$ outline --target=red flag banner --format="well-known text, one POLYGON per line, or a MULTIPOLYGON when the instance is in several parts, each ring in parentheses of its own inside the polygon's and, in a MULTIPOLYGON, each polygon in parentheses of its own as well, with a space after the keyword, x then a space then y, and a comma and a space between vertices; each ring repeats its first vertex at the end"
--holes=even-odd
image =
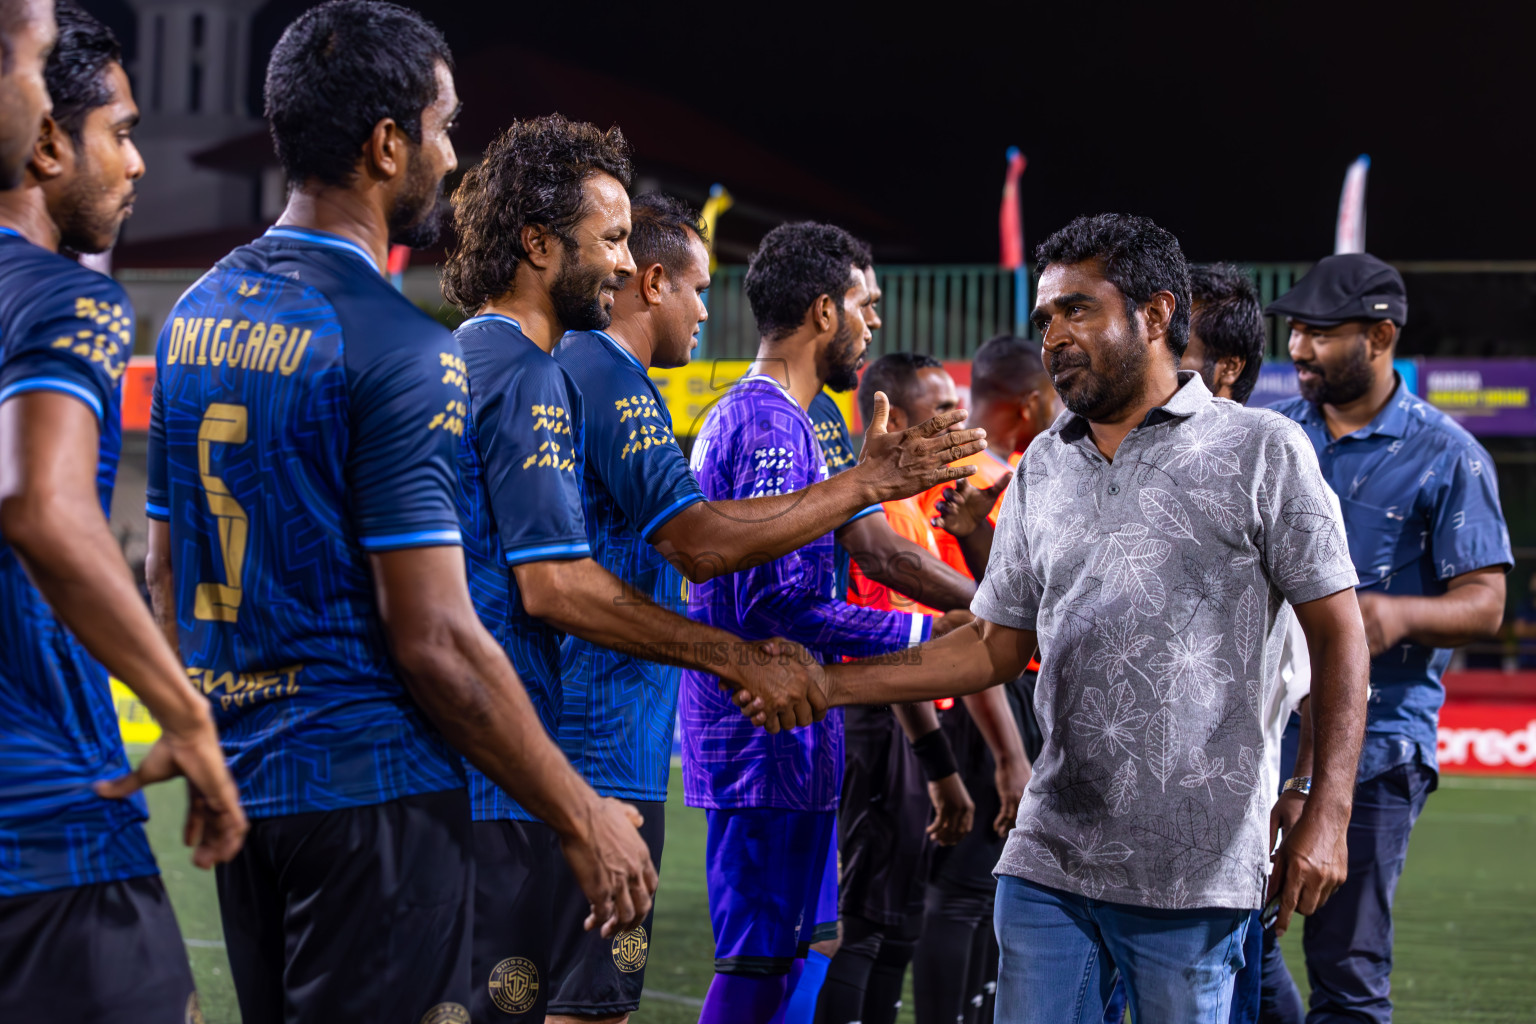
POLYGON ((1019 192, 1020 178, 1028 162, 1018 147, 1010 147, 1007 152, 1007 168, 999 217, 1001 264, 1004 268, 1017 270, 1025 264, 1022 216, 1019 192))

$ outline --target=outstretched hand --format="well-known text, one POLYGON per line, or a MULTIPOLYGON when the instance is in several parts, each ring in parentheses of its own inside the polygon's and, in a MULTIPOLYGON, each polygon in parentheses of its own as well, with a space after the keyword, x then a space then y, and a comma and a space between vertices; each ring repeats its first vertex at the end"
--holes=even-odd
POLYGON ((874 491, 877 501, 896 500, 917 494, 939 484, 973 475, 976 467, 950 465, 956 461, 977 453, 987 448, 983 429, 952 429, 964 420, 966 413, 963 409, 951 410, 900 432, 888 431, 889 401, 884 392, 875 392, 873 410, 856 470, 864 476, 874 491))
POLYGON ((966 480, 957 481, 953 487, 945 488, 936 507, 938 514, 931 521, 930 526, 943 529, 959 540, 970 536, 982 523, 986 522, 998 499, 1011 483, 1012 473, 1004 473, 988 488, 978 488, 966 480))

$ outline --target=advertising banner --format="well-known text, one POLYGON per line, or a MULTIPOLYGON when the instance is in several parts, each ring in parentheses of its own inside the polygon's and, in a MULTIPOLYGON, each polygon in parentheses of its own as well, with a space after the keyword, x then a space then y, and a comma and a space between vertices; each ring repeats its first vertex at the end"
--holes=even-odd
POLYGON ((1425 397, 1435 406, 1450 415, 1469 431, 1477 436, 1536 436, 1536 409, 1531 400, 1536 387, 1536 359, 1451 359, 1427 358, 1420 361, 1425 397))
POLYGON ((1504 774, 1536 775, 1536 703, 1489 703, 1469 701, 1448 701, 1441 710, 1438 732, 1438 758, 1441 771, 1447 773, 1504 774))

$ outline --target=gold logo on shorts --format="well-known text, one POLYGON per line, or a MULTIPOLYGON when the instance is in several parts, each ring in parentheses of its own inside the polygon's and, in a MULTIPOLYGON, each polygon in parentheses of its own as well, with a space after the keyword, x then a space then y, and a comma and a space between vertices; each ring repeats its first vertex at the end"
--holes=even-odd
POLYGON ((632 973, 641 970, 645 965, 648 954, 648 936, 643 926, 615 935, 612 944, 612 955, 617 968, 626 973, 632 973))
POLYGON ((197 992, 193 991, 188 998, 184 1014, 185 1024, 205 1024, 205 1020, 200 1007, 200 1002, 197 992))
POLYGON ((446 1002, 437 1005, 428 1010, 421 1020, 420 1024, 470 1024, 471 1019, 467 1008, 460 1004, 452 1002, 446 1002))
POLYGON ((533 1007, 537 999, 539 988, 538 970, 531 960, 521 957, 511 957, 501 961, 493 968, 488 981, 488 989, 493 1002, 498 1009, 510 1014, 524 1013, 533 1007))

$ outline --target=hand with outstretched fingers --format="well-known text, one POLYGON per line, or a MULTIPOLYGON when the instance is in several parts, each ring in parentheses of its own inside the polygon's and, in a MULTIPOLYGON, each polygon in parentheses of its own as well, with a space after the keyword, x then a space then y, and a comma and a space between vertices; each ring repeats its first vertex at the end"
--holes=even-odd
POLYGON ((961 479, 974 474, 975 466, 956 466, 951 464, 986 449, 985 431, 981 429, 952 429, 966 418, 966 410, 954 409, 899 432, 888 431, 889 401, 884 392, 875 392, 873 410, 858 463, 851 472, 856 472, 872 487, 877 501, 897 500, 923 492, 941 483, 961 479))

